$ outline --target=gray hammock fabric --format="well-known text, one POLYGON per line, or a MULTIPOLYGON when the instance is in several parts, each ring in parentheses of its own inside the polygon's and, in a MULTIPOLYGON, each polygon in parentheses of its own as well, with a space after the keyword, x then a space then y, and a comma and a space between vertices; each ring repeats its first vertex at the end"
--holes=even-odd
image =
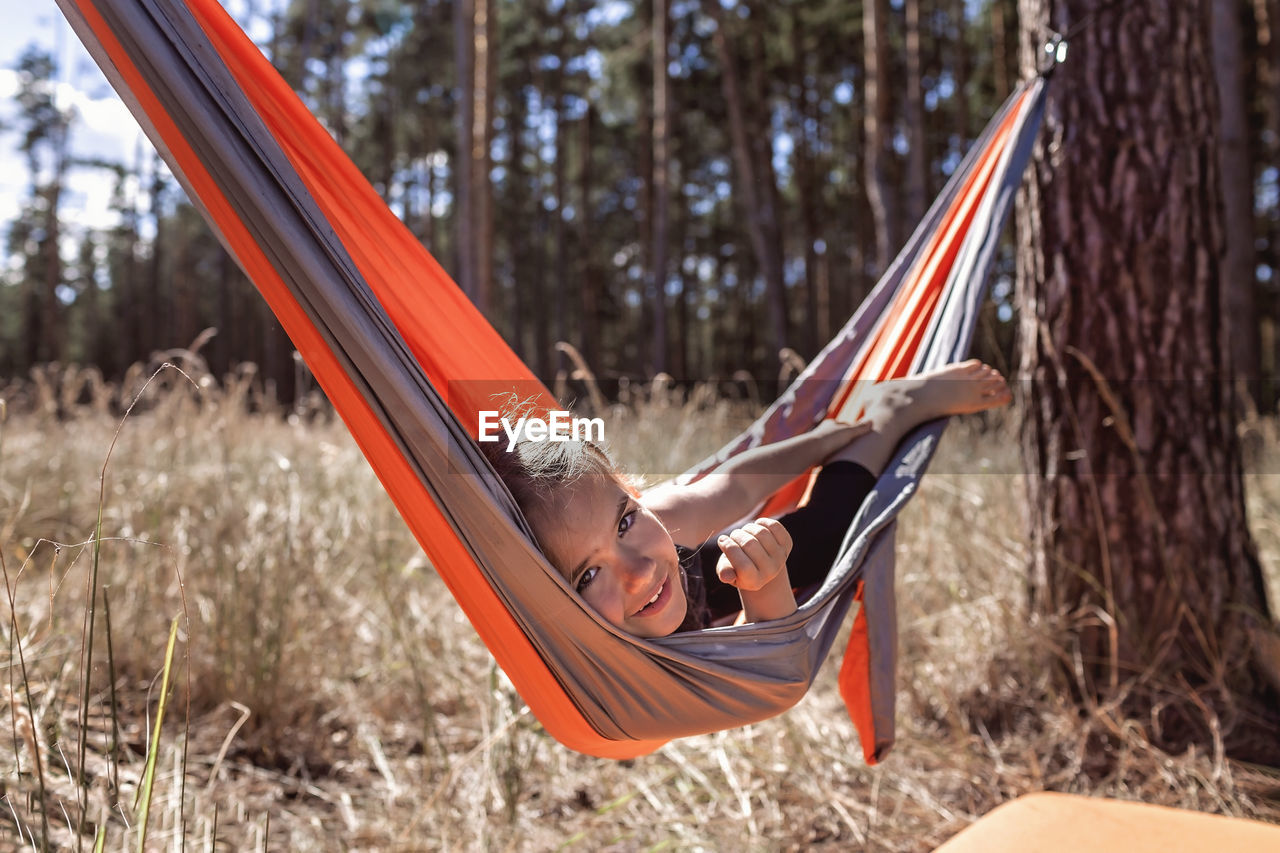
MULTIPOLYGON (((479 452, 446 390, 428 379, 435 333, 461 309, 456 288, 439 290, 440 318, 406 316, 396 294, 429 284, 439 268, 426 255, 387 261, 395 273, 378 279, 356 261, 330 220, 333 213, 297 165, 312 147, 334 146, 294 98, 276 93, 274 72, 213 0, 57 0, 64 13, 202 211, 270 302, 273 277, 278 277, 300 310, 273 308, 322 383, 330 357, 368 410, 340 404, 342 383, 325 386, 437 569, 466 609, 472 584, 488 584, 542 662, 529 670, 504 662, 508 676, 554 736, 582 751, 615 756, 648 751, 664 740, 742 725, 779 714, 800 699, 812 683, 862 584, 870 662, 867 690, 875 731, 862 733, 867 758, 878 761, 892 745, 896 638, 893 571, 894 519, 917 487, 945 424, 928 424, 907 439, 858 514, 823 585, 789 617, 762 624, 717 628, 646 641, 624 634, 594 613, 542 557, 510 495, 479 452), (370 453, 385 432, 417 482, 407 488, 370 453), (438 527, 423 519, 426 501, 465 549, 467 561, 445 556, 438 527), (566 696, 582 726, 556 719, 555 690, 566 696), (247 252, 239 228, 249 235, 257 250, 247 252), (271 81, 265 93, 244 80, 271 81), (210 193, 201 174, 211 178, 219 193, 210 193)), ((917 273, 922 254, 980 163, 999 158, 970 225, 962 231, 943 294, 913 364, 913 373, 962 359, 968 350, 1001 230, 1032 148, 1043 110, 1045 79, 1035 78, 1009 98, 967 156, 877 287, 835 338, 751 428, 686 476, 697 476, 737 452, 808 430, 821 419, 853 364, 857 363, 902 284, 917 273), (1013 130, 993 156, 986 153, 1007 117, 1013 130)), ((512 660, 491 615, 473 608, 466 612, 500 662, 512 660)), ((342 171, 328 178, 353 206, 374 193, 342 171)), ((401 226, 384 207, 366 212, 373 233, 401 226)), ((450 357, 486 363, 492 338, 450 357)))

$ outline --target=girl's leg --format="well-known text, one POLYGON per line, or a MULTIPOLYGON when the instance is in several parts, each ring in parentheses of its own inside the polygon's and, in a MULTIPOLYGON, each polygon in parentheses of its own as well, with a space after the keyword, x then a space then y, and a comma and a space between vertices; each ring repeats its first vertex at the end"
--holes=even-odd
POLYGON ((846 460, 859 464, 875 475, 881 474, 906 434, 925 422, 946 416, 973 413, 1009 403, 1012 397, 1003 377, 994 369, 976 360, 949 365, 933 372, 913 377, 885 382, 872 389, 864 417, 872 423, 873 431, 857 439, 835 454, 827 462, 846 460))
MULTIPOLYGON (((829 458, 819 472, 807 504, 780 518, 795 543, 787 564, 793 586, 803 591, 814 587, 824 580, 850 524, 904 436, 921 423, 948 415, 970 413, 1008 403, 1012 397, 999 373, 975 360, 946 367, 929 374, 883 383, 872 390, 865 417, 871 421, 874 429, 829 458)), ((719 581, 713 570, 720 553, 714 542, 708 542, 698 552, 705 585, 707 606, 713 618, 736 612, 742 606, 736 589, 719 581)))

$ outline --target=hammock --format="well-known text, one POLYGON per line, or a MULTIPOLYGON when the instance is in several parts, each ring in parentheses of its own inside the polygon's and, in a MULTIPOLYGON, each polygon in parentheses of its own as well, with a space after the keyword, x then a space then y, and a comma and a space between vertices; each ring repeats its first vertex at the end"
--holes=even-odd
MULTIPOLYGON (((824 584, 788 618, 641 641, 602 620, 545 561, 513 501, 472 440, 478 410, 493 408, 489 395, 516 382, 537 389, 547 409, 557 403, 386 205, 216 0, 58 0, 63 12, 229 251, 257 286, 351 432, 430 560, 497 661, 548 732, 571 749, 603 757, 624 758, 648 753, 673 738, 738 726, 782 713, 806 693, 852 605, 860 603, 840 673, 840 686, 870 763, 881 759, 892 744, 896 634, 893 571, 894 518, 916 488, 946 422, 927 424, 906 440, 860 511, 824 584)), ((843 409, 856 410, 859 385, 940 366, 966 355, 1000 231, 1031 149, 1043 108, 1043 77, 1021 86, 1000 109, 884 277, 849 322, 752 427, 685 477, 698 477, 739 451, 799 433, 843 409)), ((768 503, 770 513, 793 506, 803 485, 798 482, 768 503)))

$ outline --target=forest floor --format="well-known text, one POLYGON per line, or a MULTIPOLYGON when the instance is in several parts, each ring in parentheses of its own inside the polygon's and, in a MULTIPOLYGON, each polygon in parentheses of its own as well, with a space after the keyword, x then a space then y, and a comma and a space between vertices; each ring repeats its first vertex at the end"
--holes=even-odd
MULTIPOLYGON (((107 850, 135 849, 144 827, 150 849, 285 850, 930 849, 1005 800, 1035 790, 1073 791, 1280 822, 1280 773, 1227 760, 1216 750, 1169 755, 1152 746, 1142 721, 1113 719, 1106 707, 1085 712, 1053 686, 1049 629, 1026 616, 1025 500, 1012 413, 956 421, 898 529, 900 623, 898 743, 888 760, 869 768, 836 689, 832 664, 797 708, 763 724, 674 742, 633 762, 602 761, 568 751, 542 732, 421 554, 343 426, 324 414, 286 415, 255 395, 249 375, 196 393, 175 377, 162 375, 120 431, 104 400, 54 415, 12 409, 0 421, 0 549, 8 591, 5 747, 0 750, 0 849, 73 848, 83 813, 85 850, 101 826, 107 850), (171 697, 153 751, 166 644, 175 616, 178 626, 171 697), (86 664, 87 589, 99 588, 91 663, 86 664), (149 750, 156 760, 148 818, 141 817, 149 750), (91 547, 101 509, 101 551, 91 547)), ((748 422, 752 405, 655 390, 613 413, 605 435, 630 471, 671 474, 700 459, 748 422)), ((1280 601, 1280 447, 1274 422, 1247 427, 1249 509, 1275 607, 1280 601)))

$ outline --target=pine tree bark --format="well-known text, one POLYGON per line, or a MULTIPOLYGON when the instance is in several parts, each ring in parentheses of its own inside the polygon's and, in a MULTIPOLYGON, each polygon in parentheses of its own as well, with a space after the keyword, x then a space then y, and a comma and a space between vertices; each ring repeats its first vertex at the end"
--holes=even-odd
POLYGON ((1234 428, 1234 394, 1220 294, 1223 284, 1215 127, 1216 99, 1207 34, 1208 0, 1169 5, 1160 0, 1134 0, 1118 7, 1105 0, 1020 0, 1023 67, 1033 68, 1048 27, 1060 32, 1096 11, 1097 21, 1077 35, 1051 86, 1044 130, 1019 212, 1018 296, 1025 411, 1021 450, 1028 475, 1032 549, 1031 596, 1034 613, 1063 627, 1063 678, 1084 700, 1115 699, 1163 747, 1177 752, 1194 743, 1212 749, 1217 724, 1232 755, 1280 762, 1276 690, 1265 681, 1257 636, 1272 629, 1257 552, 1246 525, 1240 448, 1234 428))

